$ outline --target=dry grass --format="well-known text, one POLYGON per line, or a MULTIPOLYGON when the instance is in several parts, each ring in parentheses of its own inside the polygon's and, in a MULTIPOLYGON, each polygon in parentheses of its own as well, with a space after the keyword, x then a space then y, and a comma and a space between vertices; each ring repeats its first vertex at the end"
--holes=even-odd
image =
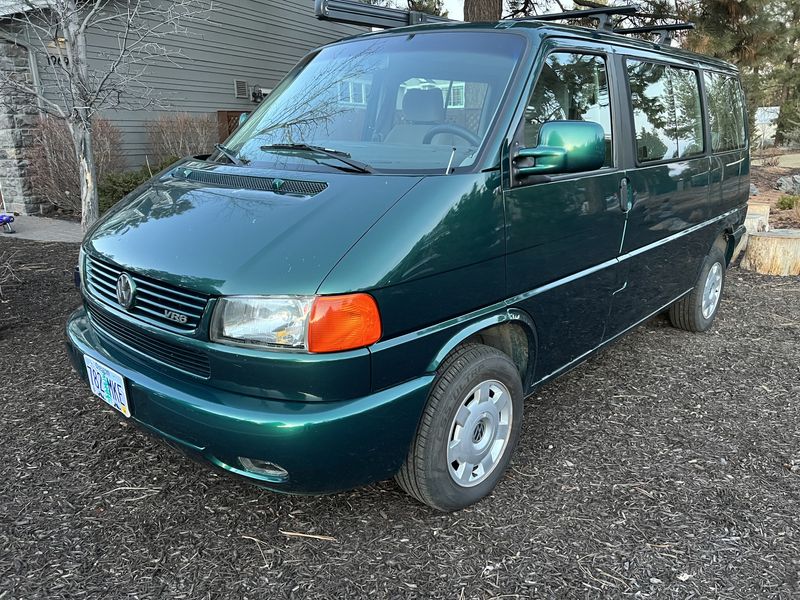
POLYGON ((19 281, 19 280, 12 266, 11 261, 15 253, 7 252, 2 252, 0 255, 0 297, 4 296, 2 286, 12 280, 19 281))
POLYGON ((169 158, 211 153, 218 138, 217 122, 210 114, 195 115, 188 113, 163 114, 155 120, 148 122, 147 126, 148 138, 151 155, 155 162, 160 162, 169 158))
MULTIPOLYGON (((79 215, 81 210, 79 172, 72 139, 68 129, 64 121, 51 117, 41 117, 34 131, 34 142, 28 156, 33 187, 35 194, 61 209, 79 215)), ((98 181, 110 173, 121 170, 124 165, 121 153, 121 132, 107 120, 99 118, 93 121, 94 154, 98 181)))

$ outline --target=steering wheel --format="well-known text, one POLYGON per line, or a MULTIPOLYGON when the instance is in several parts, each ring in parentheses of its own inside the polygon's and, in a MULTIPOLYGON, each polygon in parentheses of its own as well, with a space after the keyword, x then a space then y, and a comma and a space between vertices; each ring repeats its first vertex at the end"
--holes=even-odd
POLYGON ((447 133, 455 135, 464 139, 471 143, 474 146, 479 146, 481 141, 479 137, 467 129, 458 125, 450 123, 435 126, 428 131, 423 138, 422 143, 425 144, 430 144, 434 136, 447 133))

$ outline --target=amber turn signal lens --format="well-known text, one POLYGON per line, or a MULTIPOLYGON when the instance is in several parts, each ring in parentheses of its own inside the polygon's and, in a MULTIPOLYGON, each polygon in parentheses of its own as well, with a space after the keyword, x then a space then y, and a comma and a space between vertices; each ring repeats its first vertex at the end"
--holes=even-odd
POLYGON ((377 341, 381 335, 381 323, 377 305, 372 296, 362 293, 336 296, 320 296, 315 299, 310 313, 308 331, 308 351, 316 353, 334 352, 364 347, 377 341))

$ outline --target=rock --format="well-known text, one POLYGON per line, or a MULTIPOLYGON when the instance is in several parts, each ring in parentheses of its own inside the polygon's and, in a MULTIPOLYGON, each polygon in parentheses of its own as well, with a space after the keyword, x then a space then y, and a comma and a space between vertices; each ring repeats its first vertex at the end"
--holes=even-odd
POLYGON ((776 189, 787 194, 796 195, 800 195, 800 175, 792 175, 790 176, 783 176, 779 178, 776 183, 776 189))
POLYGON ((759 192, 758 188, 755 186, 756 185, 751 183, 750 186, 750 193, 749 191, 750 196, 756 196, 760 193, 759 192))

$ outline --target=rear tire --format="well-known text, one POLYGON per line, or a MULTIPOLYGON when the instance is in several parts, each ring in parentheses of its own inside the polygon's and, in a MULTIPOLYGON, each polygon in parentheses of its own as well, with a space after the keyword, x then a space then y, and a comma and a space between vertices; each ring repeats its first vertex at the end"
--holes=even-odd
POLYGON ((692 332, 703 332, 709 329, 712 325, 716 316, 724 289, 726 264, 725 256, 720 248, 716 244, 704 259, 694 289, 688 294, 673 304, 669 310, 669 318, 674 327, 692 332))
POLYGON ((523 409, 523 392, 521 378, 515 365, 507 355, 493 347, 477 344, 469 344, 456 349, 441 365, 406 460, 395 478, 402 489, 422 502, 438 510, 449 511, 461 509, 478 501, 490 493, 502 477, 518 440, 521 426, 523 409))

